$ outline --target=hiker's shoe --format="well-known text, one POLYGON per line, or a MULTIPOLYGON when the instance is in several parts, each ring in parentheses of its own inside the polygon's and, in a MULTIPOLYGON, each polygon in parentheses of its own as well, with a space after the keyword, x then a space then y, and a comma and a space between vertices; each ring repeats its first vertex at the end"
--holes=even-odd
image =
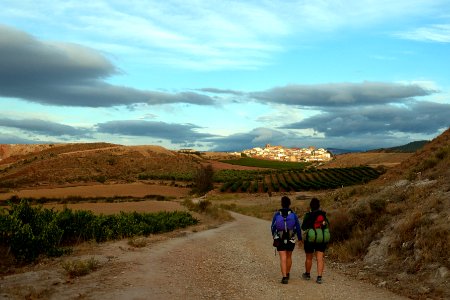
POLYGON ((281 281, 282 284, 288 284, 288 279, 289 281, 288 277, 283 277, 281 281))
POLYGON ((322 284, 322 277, 320 276, 318 276, 316 280, 316 283, 321 284, 322 284))
POLYGON ((286 275, 287 279, 290 279, 290 273, 287 273, 287 277, 286 275))
POLYGON ((311 278, 309 273, 303 273, 302 276, 303 279, 306 280, 310 280, 310 278, 311 278))

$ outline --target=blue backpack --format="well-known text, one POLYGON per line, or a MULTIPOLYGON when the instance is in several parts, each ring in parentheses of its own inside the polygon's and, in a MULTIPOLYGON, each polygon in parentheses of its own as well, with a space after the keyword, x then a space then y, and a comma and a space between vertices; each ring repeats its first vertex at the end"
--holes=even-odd
POLYGON ((295 242, 295 234, 294 230, 295 226, 295 215, 292 210, 287 211, 287 215, 283 215, 281 210, 277 212, 275 219, 275 228, 277 232, 277 237, 274 238, 282 238, 286 244, 287 240, 290 240, 295 242))

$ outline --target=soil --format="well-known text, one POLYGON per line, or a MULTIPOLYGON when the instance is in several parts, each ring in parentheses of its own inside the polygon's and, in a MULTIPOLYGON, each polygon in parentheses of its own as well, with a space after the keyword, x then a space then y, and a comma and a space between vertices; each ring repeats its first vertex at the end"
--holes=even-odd
POLYGON ((334 160, 326 163, 321 167, 326 168, 333 168, 352 167, 362 165, 367 165, 375 168, 379 166, 383 166, 387 168, 391 168, 397 166, 402 162, 406 160, 414 154, 412 153, 351 153, 337 155, 334 160))
MULTIPOLYGON (((77 248, 72 256, 45 260, 22 273, 6 276, 0 279, 0 299, 191 299, 287 299, 291 298, 316 299, 405 299, 384 289, 346 276, 339 271, 327 266, 324 275, 324 283, 319 286, 314 280, 306 281, 299 279, 303 271, 304 251, 297 248, 293 255, 293 266, 289 283, 283 286, 280 282, 279 256, 274 254, 269 231, 270 222, 263 220, 233 213, 234 221, 209 230, 203 230, 211 227, 212 220, 204 220, 201 225, 163 235, 148 236, 146 246, 141 248, 132 247, 124 240, 100 244, 86 244, 77 248), (93 257, 100 263, 100 267, 95 271, 83 277, 69 278, 62 266, 63 262, 76 259, 85 260, 93 257)), ((314 266, 312 271, 313 279, 316 271, 314 266)))
POLYGON ((10 191, 6 193, 0 193, 0 200, 5 200, 10 198, 11 196, 16 195, 19 197, 27 197, 38 198, 42 197, 53 198, 64 198, 72 196, 83 197, 109 197, 120 196, 143 197, 147 195, 162 195, 168 197, 173 197, 178 198, 187 196, 191 192, 189 188, 178 187, 155 184, 139 183, 131 183, 129 184, 96 184, 81 186, 56 187, 35 188, 10 191))

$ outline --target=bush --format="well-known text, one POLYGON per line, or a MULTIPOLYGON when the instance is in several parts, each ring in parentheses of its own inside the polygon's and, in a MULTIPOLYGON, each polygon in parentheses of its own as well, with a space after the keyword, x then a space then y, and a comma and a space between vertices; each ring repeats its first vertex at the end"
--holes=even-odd
POLYGON ((214 173, 213 169, 211 165, 206 165, 208 166, 201 166, 197 171, 194 178, 194 184, 193 193, 204 194, 213 189, 213 179, 214 173))
POLYGON ((335 242, 346 240, 351 236, 352 231, 355 224, 350 214, 342 210, 337 210, 339 211, 331 212, 329 215, 330 226, 330 230, 332 234, 332 241, 335 242))
POLYGON ((90 259, 86 260, 79 260, 67 262, 63 262, 62 265, 63 268, 66 272, 71 278, 86 275, 94 271, 98 268, 100 264, 95 258, 91 257, 90 259))

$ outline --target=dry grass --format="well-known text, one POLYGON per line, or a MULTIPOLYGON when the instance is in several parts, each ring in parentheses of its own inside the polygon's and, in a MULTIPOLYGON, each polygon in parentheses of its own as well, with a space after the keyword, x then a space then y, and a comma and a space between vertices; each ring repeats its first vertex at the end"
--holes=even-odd
POLYGON ((148 240, 144 237, 133 237, 128 240, 127 244, 135 248, 142 248, 148 245, 148 240))
POLYGON ((97 260, 93 257, 90 258, 86 260, 76 260, 63 262, 62 265, 63 268, 66 272, 68 276, 72 278, 86 275, 98 269, 100 265, 99 261, 97 260))
POLYGON ((202 214, 204 214, 215 219, 216 221, 220 222, 224 222, 229 221, 233 219, 229 213, 225 210, 217 205, 214 205, 211 201, 207 200, 202 200, 197 202, 193 202, 192 199, 185 199, 182 204, 190 210, 202 214))

